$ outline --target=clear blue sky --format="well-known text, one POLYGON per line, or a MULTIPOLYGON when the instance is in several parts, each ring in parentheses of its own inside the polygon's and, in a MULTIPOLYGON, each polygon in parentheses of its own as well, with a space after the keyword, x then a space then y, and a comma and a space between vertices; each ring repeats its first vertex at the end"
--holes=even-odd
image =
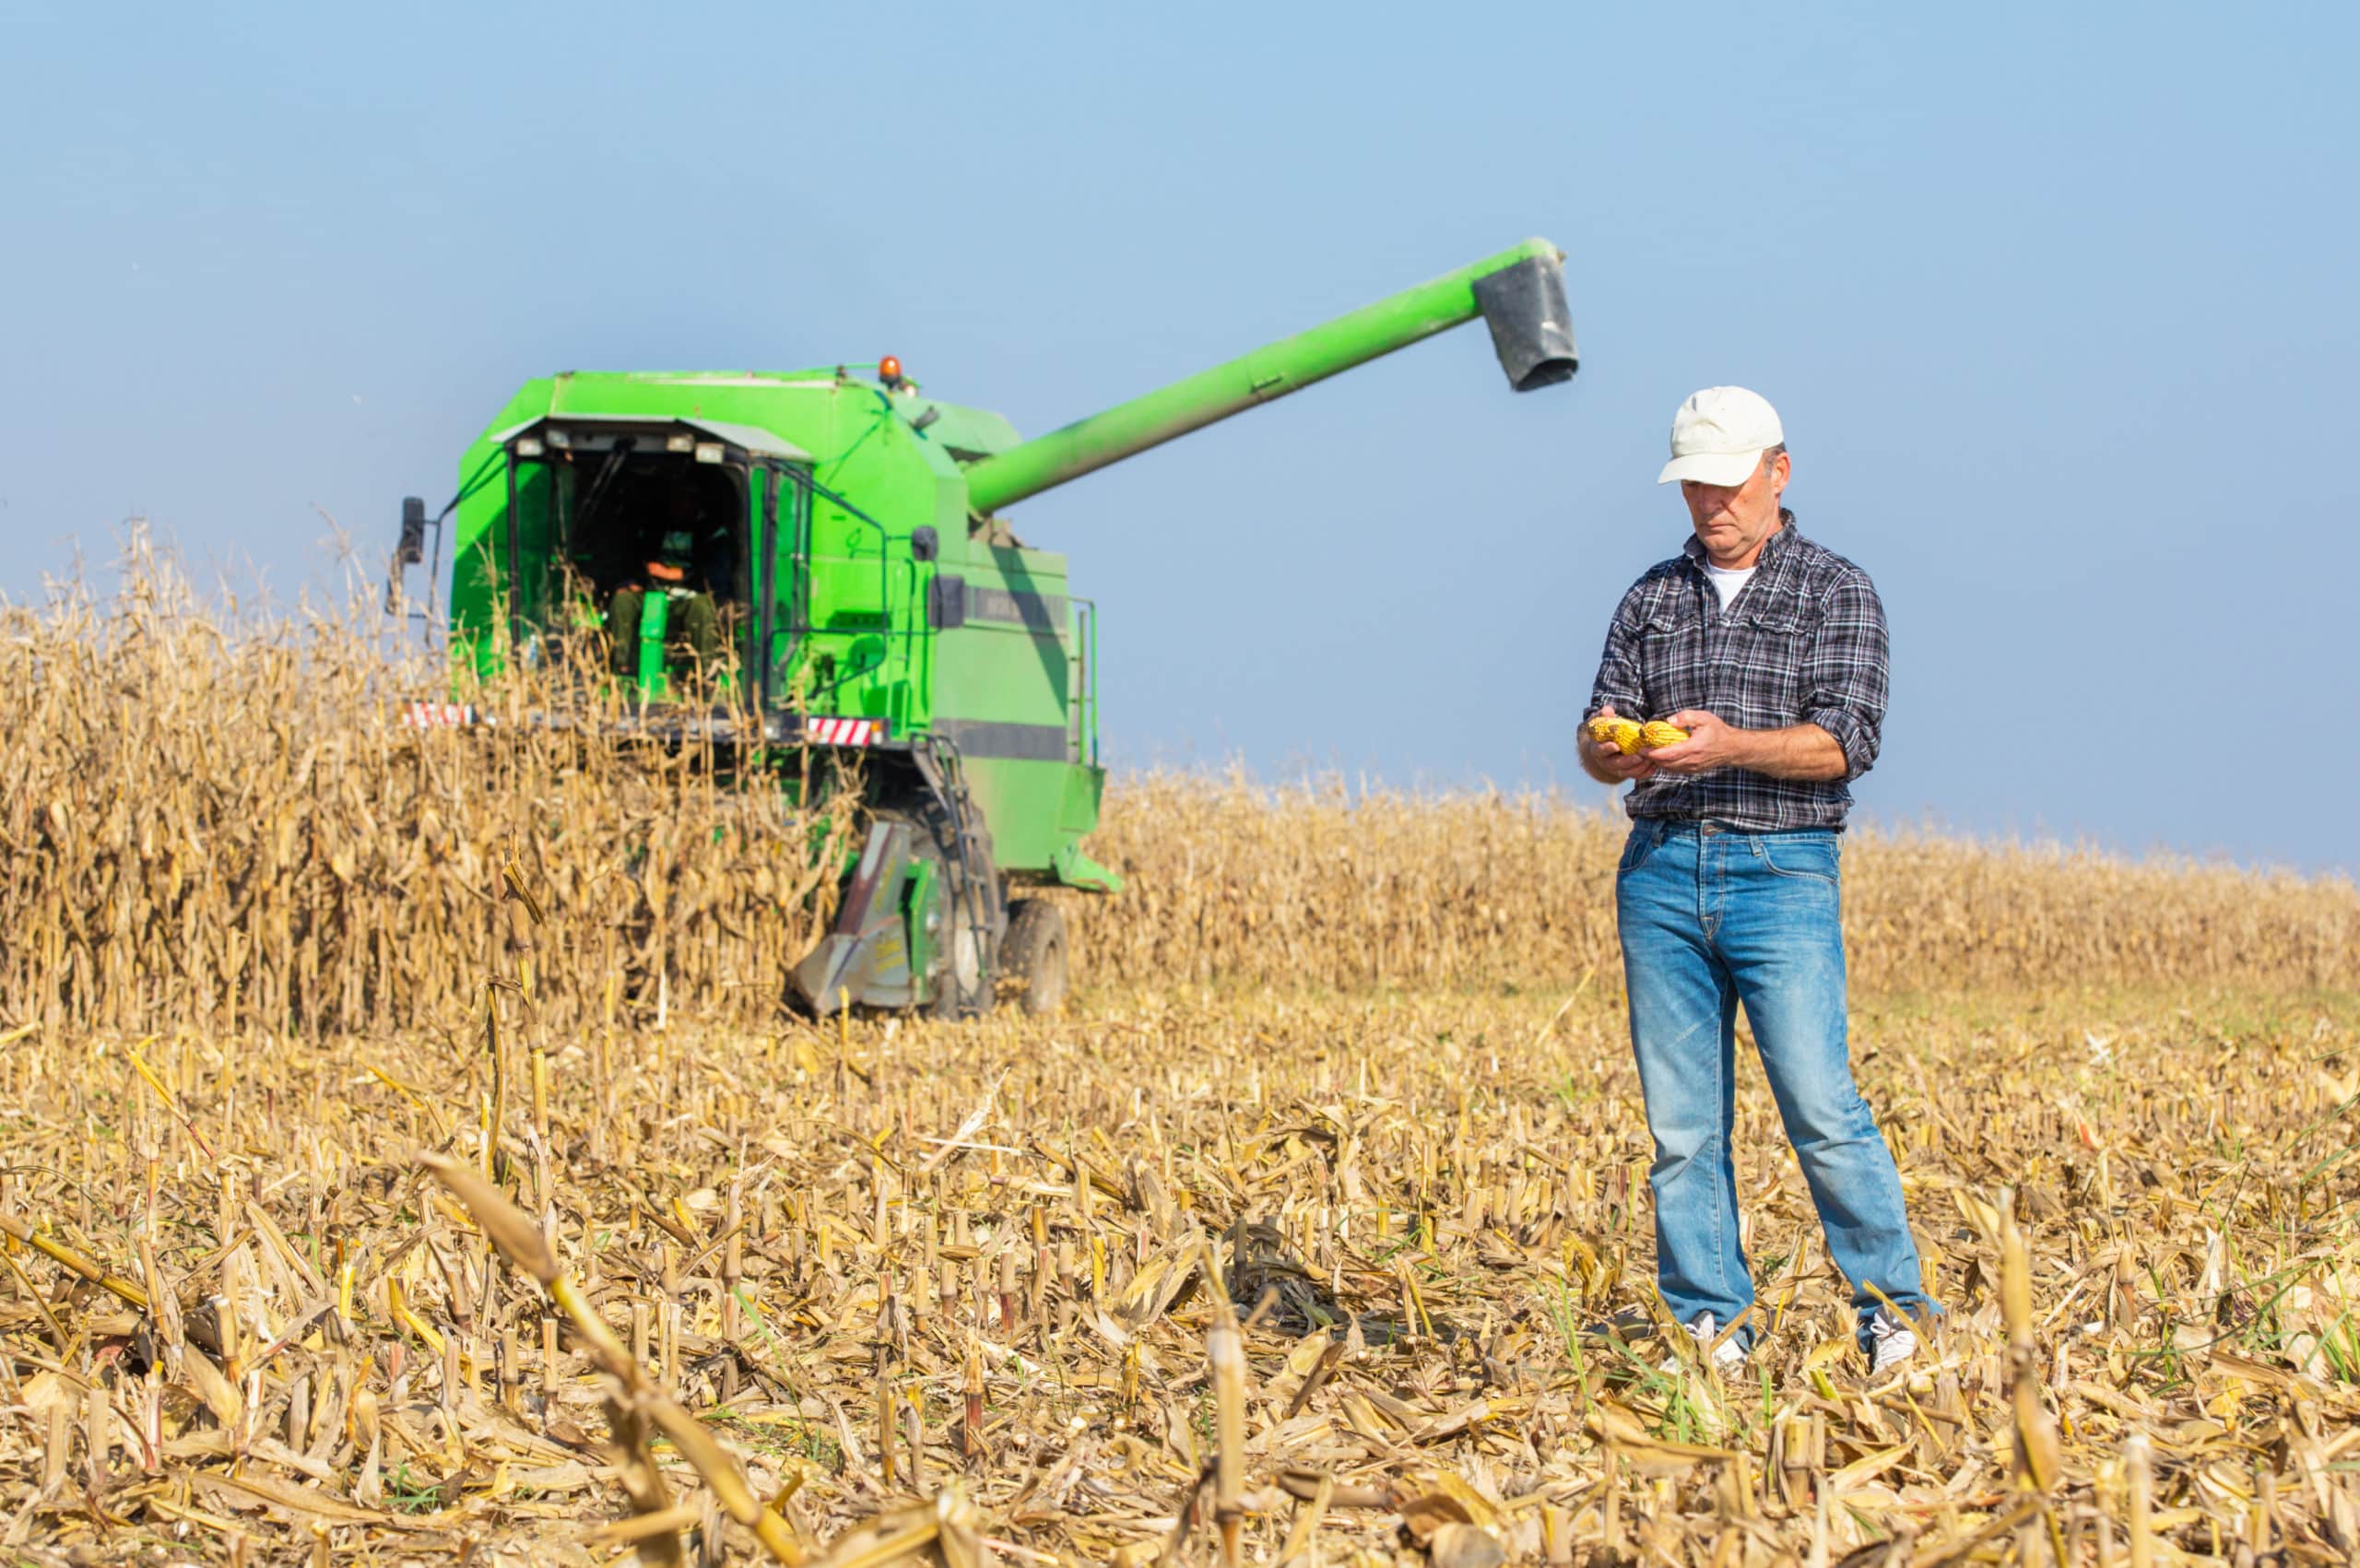
POLYGON ((447 495, 457 452, 520 380, 562 368, 795 367, 899 354, 932 392, 1003 409, 1032 433, 1538 232, 1563 245, 1585 368, 1572 387, 1511 397, 1478 327, 1457 332, 1019 508, 1028 539, 1065 549, 1103 612, 1104 713, 1115 759, 1341 767, 1400 783, 1579 783, 1569 735, 1611 605, 1685 527, 1677 494, 1653 485, 1673 407, 1699 384, 1749 383, 1783 410, 1805 529, 1872 571, 1895 627, 1895 691, 1883 762, 1858 789, 1871 814, 2318 867, 2360 867, 2353 479, 2360 425, 2360 120, 2348 76, 2360 41, 2354 6, 840 6, 353 7, 14 6, 0 70, 0 588, 21 596, 141 512, 199 560, 250 557, 285 592, 325 571, 320 505, 382 551, 405 492, 447 495))

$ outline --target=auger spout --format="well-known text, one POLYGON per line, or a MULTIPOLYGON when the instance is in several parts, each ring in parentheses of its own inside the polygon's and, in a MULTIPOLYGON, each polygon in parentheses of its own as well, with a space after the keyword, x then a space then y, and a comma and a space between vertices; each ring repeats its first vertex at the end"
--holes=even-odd
POLYGON ((1577 363, 1562 275, 1563 254, 1552 243, 1536 239, 976 462, 966 470, 971 510, 985 515, 1262 403, 1267 403, 1481 315, 1487 321, 1502 367, 1515 391, 1528 391, 1571 378, 1577 363))

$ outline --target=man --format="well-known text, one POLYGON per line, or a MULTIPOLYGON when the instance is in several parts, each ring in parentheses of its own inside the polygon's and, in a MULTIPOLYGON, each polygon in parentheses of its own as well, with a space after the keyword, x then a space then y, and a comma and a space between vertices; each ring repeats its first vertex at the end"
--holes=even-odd
POLYGON ((1874 763, 1888 694, 1887 630, 1881 603, 1865 572, 1802 536, 1779 501, 1792 473, 1779 419, 1764 398, 1739 387, 1700 391, 1679 408, 1660 483, 1680 482, 1693 529, 1681 554, 1648 570, 1625 595, 1610 628, 1587 717, 1670 720, 1688 739, 1629 756, 1582 729, 1580 761, 1601 783, 1635 783, 1626 803, 1633 824, 1617 876, 1618 923, 1624 954, 1631 1032, 1656 1156, 1652 1168, 1659 1292, 1723 1372, 1740 1365, 1752 1341, 1752 1285, 1740 1245, 1733 1155, 1734 1019, 1741 1002, 1835 1261, 1851 1281, 1861 1347, 1877 1376, 1898 1371, 1918 1348, 1911 1319, 1930 1314, 1895 1164, 1851 1078, 1838 879, 1849 783, 1874 763))
POLYGON ((696 491, 677 482, 666 492, 664 518, 660 529, 645 541, 643 568, 616 590, 609 603, 608 628, 617 674, 628 680, 637 678, 641 623, 645 601, 652 593, 668 595, 666 643, 687 642, 698 678, 711 680, 717 666, 723 634, 713 586, 726 575, 725 555, 729 540, 726 525, 705 525, 696 491))

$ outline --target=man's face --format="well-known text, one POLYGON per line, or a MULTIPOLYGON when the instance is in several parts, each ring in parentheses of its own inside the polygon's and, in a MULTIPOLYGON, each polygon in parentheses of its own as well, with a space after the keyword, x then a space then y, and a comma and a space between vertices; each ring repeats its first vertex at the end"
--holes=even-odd
POLYGON ((1779 526, 1779 497, 1787 484, 1791 466, 1786 453, 1759 462, 1751 476, 1740 486, 1718 486, 1688 479, 1682 482, 1682 493, 1691 513, 1693 530, 1714 564, 1729 568, 1752 566, 1763 543, 1779 526))

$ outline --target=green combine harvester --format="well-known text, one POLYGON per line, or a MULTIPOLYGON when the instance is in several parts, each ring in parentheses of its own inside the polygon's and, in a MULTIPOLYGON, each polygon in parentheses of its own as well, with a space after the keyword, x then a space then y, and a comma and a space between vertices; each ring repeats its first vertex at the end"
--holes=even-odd
MULTIPOLYGON (((454 655, 488 678, 510 662, 586 672, 623 698, 630 732, 717 748, 791 788, 857 778, 866 831, 829 935, 784 981, 802 1007, 926 1008, 954 1017, 986 1008, 1003 984, 1036 1011, 1060 1004, 1068 974, 1062 912, 1026 891, 1056 887, 1112 893, 1120 879, 1082 850, 1101 806, 1094 607, 1070 591, 1066 556, 1020 543, 1004 509, 1096 469, 1481 315, 1512 386, 1520 393, 1570 378, 1576 365, 1557 248, 1537 239, 1029 442, 997 413, 932 398, 889 357, 874 371, 567 372, 526 383, 463 455, 458 493, 431 523, 421 499, 406 500, 387 607, 402 612, 405 568, 424 565, 431 596, 411 617, 438 627, 442 524, 455 515, 446 634, 454 655)), ((483 715, 459 703, 411 703, 404 717, 414 725, 476 724, 483 715)))

